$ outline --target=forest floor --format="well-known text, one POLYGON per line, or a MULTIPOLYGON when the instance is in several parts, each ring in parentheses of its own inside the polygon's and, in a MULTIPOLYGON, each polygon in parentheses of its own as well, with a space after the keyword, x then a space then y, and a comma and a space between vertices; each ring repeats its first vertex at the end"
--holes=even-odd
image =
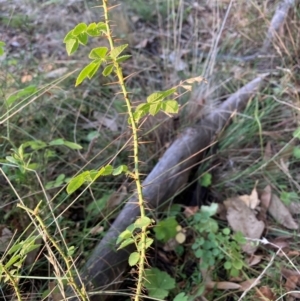
MULTIPOLYGON (((228 1, 159 0, 153 1, 125 0, 111 11, 111 22, 115 38, 129 44, 128 52, 132 57, 122 65, 132 102, 136 105, 143 102, 151 93, 168 89, 191 77, 203 76, 207 81, 194 86, 192 94, 179 97, 180 112, 174 117, 163 114, 146 118, 139 131, 144 143, 140 146, 141 174, 147 175, 170 145, 187 127, 191 127, 258 74, 270 73, 262 88, 250 99, 244 112, 232 115, 197 169, 186 190, 157 215, 163 232, 155 231, 156 247, 150 252, 148 261, 156 270, 158 280, 168 272, 168 285, 162 288, 158 282, 156 293, 148 287, 149 296, 169 300, 271 300, 295 300, 299 298, 300 274, 298 267, 299 253, 300 175, 299 114, 300 72, 299 46, 300 10, 299 3, 293 4, 267 52, 263 53, 270 24, 280 1, 228 1), (185 240, 176 241, 178 225, 185 240), (241 244, 240 230, 249 241, 245 244, 241 244)), ((62 295, 54 290, 65 268, 56 254, 52 256, 41 236, 35 243, 39 247, 33 248, 27 240, 38 229, 24 210, 16 206, 20 203, 33 211, 42 199, 41 212, 45 227, 72 255, 79 270, 85 263, 95 246, 102 239, 134 187, 130 179, 124 176, 102 178, 87 189, 68 196, 65 186, 75 174, 84 170, 97 169, 110 162, 117 166, 123 164, 133 167, 130 147, 124 147, 130 136, 124 104, 117 87, 109 84, 114 80, 113 76, 106 78, 99 75, 75 88, 75 81, 79 71, 88 63, 88 54, 93 47, 106 46, 107 42, 102 38, 97 38, 71 56, 67 55, 63 41, 66 34, 80 22, 100 22, 103 14, 98 1, 60 1, 0 0, 0 41, 4 42, 4 55, 0 56, 0 93, 2 101, 0 116, 1 145, 0 156, 0 206, 1 300, 14 300, 15 292, 6 283, 16 279, 23 300, 61 300, 62 295), (9 278, 6 271, 7 266, 12 269, 9 278), (29 251, 20 256, 21 248, 29 251)), ((121 289, 130 294, 133 278, 129 272, 121 289)))

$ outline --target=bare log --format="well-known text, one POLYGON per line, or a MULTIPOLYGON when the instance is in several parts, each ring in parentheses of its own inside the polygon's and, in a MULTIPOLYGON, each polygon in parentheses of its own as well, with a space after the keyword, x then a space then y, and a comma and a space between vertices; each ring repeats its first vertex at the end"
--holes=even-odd
POLYGON ((274 38, 278 36, 278 32, 280 28, 284 23, 287 15, 289 11, 289 9, 295 5, 295 0, 282 0, 284 1, 280 2, 271 21, 262 49, 263 53, 267 52, 274 40, 274 38))
MULTIPOLYGON (((163 156, 143 183, 143 195, 149 208, 155 209, 171 197, 175 195, 177 191, 186 185, 190 171, 192 166, 198 162, 202 152, 210 145, 216 135, 226 124, 234 112, 243 110, 249 99, 257 91, 267 74, 258 77, 247 84, 227 99, 220 107, 203 119, 193 128, 189 128, 176 139, 163 156)), ((80 281, 84 283, 88 292, 103 291, 96 295, 92 295, 91 300, 105 300, 103 289, 116 289, 121 275, 127 270, 128 266, 127 262, 129 253, 132 252, 132 246, 122 250, 116 251, 115 243, 120 232, 136 220, 139 215, 139 211, 136 196, 132 196, 124 207, 105 236, 95 249, 89 259, 81 273, 80 281)))

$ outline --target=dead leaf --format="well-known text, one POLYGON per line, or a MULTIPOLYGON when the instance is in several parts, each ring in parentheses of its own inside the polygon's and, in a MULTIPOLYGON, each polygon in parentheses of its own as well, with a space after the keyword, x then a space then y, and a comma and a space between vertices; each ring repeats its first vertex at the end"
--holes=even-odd
POLYGON ((185 207, 184 211, 183 213, 186 218, 188 218, 196 214, 199 210, 199 206, 188 206, 190 207, 185 207))
POLYGON ((264 152, 264 158, 262 158, 266 161, 270 160, 273 156, 272 147, 272 142, 270 141, 268 141, 265 147, 264 152))
POLYGON ((226 221, 227 219, 227 210, 226 206, 222 203, 219 203, 218 205, 217 214, 219 219, 226 221))
POLYGON ((295 291, 299 291, 299 289, 298 287, 300 283, 300 274, 296 271, 291 270, 283 268, 281 271, 283 276, 286 278, 285 288, 287 292, 291 292, 288 295, 297 299, 300 298, 300 292, 293 292, 295 291))
POLYGON ((261 206, 260 209, 258 216, 258 219, 263 221, 266 222, 267 218, 267 211, 269 207, 271 200, 272 193, 271 190, 271 186, 269 185, 267 185, 264 189, 260 195, 261 206))
POLYGON ((181 71, 185 70, 188 66, 188 64, 181 59, 182 55, 183 55, 189 52, 189 50, 187 51, 182 50, 178 51, 174 50, 169 55, 169 61, 174 65, 174 69, 177 71, 181 71))
POLYGON ((269 248, 278 250, 278 248, 282 248, 281 249, 289 247, 290 243, 289 240, 290 242, 291 237, 276 237, 278 238, 268 240, 269 244, 266 246, 269 248))
POLYGON ((292 257, 298 257, 300 255, 300 251, 294 250, 290 251, 289 252, 288 250, 287 255, 289 258, 292 257))
POLYGON ((210 282, 206 282, 205 285, 207 289, 211 289, 228 290, 233 290, 240 289, 241 287, 241 285, 237 283, 231 282, 220 282, 208 281, 210 282))
POLYGON ((139 49, 147 48, 146 47, 149 41, 146 37, 145 39, 144 39, 137 44, 134 48, 139 49))
POLYGON ((254 287, 260 283, 260 281, 256 279, 258 278, 252 278, 254 279, 249 279, 240 283, 240 291, 244 291, 248 290, 253 287, 254 287), (255 286, 254 284, 255 282, 255 286))
POLYGON ((282 268, 281 271, 281 273, 286 279, 292 276, 297 276, 300 281, 300 275, 297 271, 284 268, 282 268))
POLYGON ((299 214, 300 214, 300 202, 294 202, 296 201, 292 202, 287 206, 292 215, 299 214))
POLYGON ((0 225, 0 252, 5 252, 8 247, 10 244, 11 240, 13 236, 13 234, 6 226, 2 225, 0 225))
POLYGON ((123 200, 127 195, 127 189, 125 185, 122 185, 118 190, 112 193, 107 202, 107 208, 111 209, 117 207, 123 200))
POLYGON ((61 292, 59 290, 58 286, 54 281, 50 281, 49 283, 49 287, 50 293, 49 295, 52 297, 53 301, 65 300, 63 299, 65 299, 61 292))
POLYGON ((99 224, 90 229, 90 234, 92 235, 96 235, 102 233, 103 233, 104 229, 104 227, 99 224))
POLYGON ((261 255, 255 255, 253 254, 246 259, 246 263, 247 263, 249 267, 252 266, 256 265, 262 261, 260 260, 264 257, 261 255))
POLYGON ((291 292, 289 291, 295 291, 299 290, 298 287, 300 284, 300 275, 298 271, 283 268, 281 269, 281 273, 286 279, 285 287, 287 292, 290 292, 289 296, 296 298, 300 298, 300 292, 291 292))
POLYGON ((289 229, 294 230, 298 229, 298 225, 297 224, 294 220, 291 214, 287 208, 277 196, 278 195, 272 194, 270 205, 268 209, 268 211, 273 218, 279 223, 285 227, 289 229))
POLYGON ((169 239, 165 244, 164 243, 163 250, 167 252, 173 251, 178 247, 179 243, 175 238, 173 238, 169 239))
POLYGON ((33 79, 32 75, 24 75, 23 77, 22 75, 21 82, 24 83, 32 81, 32 77, 33 79))
MULTIPOLYGON (((232 229, 236 232, 241 231, 246 238, 255 239, 259 239, 264 231, 265 225, 263 221, 258 221, 256 217, 255 212, 244 203, 239 197, 234 197, 223 202, 227 208, 227 218, 228 222, 232 229)), ((243 251, 249 254, 253 254, 256 250, 258 246, 254 246, 252 242, 248 241, 245 245, 242 246, 243 251)))
POLYGON ((276 299, 275 295, 274 294, 271 289, 267 286, 262 286, 256 290, 256 294, 255 295, 258 300, 263 301, 275 301, 276 299))
POLYGON ((117 117, 113 118, 108 117, 105 115, 99 112, 94 111, 93 117, 97 120, 97 122, 101 124, 112 131, 113 132, 119 131, 118 130, 118 125, 116 121, 117 119, 117 117))
POLYGON ((258 197, 258 194, 255 186, 250 195, 245 195, 239 196, 239 200, 240 198, 249 208, 254 209, 259 205, 260 201, 258 197))
POLYGON ((57 78, 63 76, 68 70, 68 68, 66 67, 61 67, 63 68, 59 68, 47 73, 46 75, 45 73, 45 78, 57 78))

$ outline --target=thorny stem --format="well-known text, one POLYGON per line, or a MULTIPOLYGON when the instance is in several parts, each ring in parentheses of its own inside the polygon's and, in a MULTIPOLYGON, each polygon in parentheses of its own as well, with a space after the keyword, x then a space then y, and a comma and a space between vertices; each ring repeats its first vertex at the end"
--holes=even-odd
MULTIPOLYGON (((137 125, 134 118, 132 107, 124 81, 122 70, 118 62, 114 59, 114 65, 116 74, 118 78, 119 82, 126 104, 132 129, 133 141, 134 163, 134 172, 135 178, 134 178, 136 185, 138 200, 140 211, 141 218, 146 217, 145 208, 145 203, 143 198, 141 181, 139 172, 138 131, 137 125)), ((144 268, 146 255, 146 236, 147 226, 141 228, 141 246, 139 263, 138 264, 139 268, 136 292, 134 301, 139 301, 139 297, 142 292, 142 284, 144 272, 144 268)), ((107 0, 102 0, 103 4, 105 21, 107 30, 107 36, 110 46, 111 51, 115 48, 111 34, 109 23, 108 13, 107 0)))

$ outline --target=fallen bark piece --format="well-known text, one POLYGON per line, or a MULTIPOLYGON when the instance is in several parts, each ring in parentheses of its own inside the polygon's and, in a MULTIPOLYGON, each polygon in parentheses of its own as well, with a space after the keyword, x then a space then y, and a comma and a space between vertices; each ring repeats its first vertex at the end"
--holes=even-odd
POLYGON ((294 230, 298 229, 298 225, 294 220, 289 210, 288 209, 282 202, 277 195, 273 194, 272 195, 272 196, 268 211, 273 218, 279 223, 285 227, 289 229, 294 230))
MULTIPOLYGON (((177 138, 165 153, 143 183, 143 195, 148 207, 152 210, 165 203, 177 193, 182 188, 186 185, 192 167, 199 162, 203 153, 211 144, 216 135, 227 123, 234 112, 243 110, 249 99, 257 90, 262 83, 264 79, 268 74, 264 74, 254 79, 232 95, 215 110, 204 118, 193 128, 189 128, 177 138)), ((133 246, 131 245, 116 252, 116 241, 119 233, 125 230, 127 226, 134 222, 139 215, 139 209, 135 194, 128 201, 104 237, 94 250, 80 274, 80 279, 76 280, 78 284, 84 284, 88 292, 107 289, 115 289, 119 286, 121 277, 124 272, 128 267, 128 256, 133 250, 133 246)), ((105 300, 105 293, 91 296, 90 300, 105 300)), ((69 291, 69 295, 73 293, 69 291)))

